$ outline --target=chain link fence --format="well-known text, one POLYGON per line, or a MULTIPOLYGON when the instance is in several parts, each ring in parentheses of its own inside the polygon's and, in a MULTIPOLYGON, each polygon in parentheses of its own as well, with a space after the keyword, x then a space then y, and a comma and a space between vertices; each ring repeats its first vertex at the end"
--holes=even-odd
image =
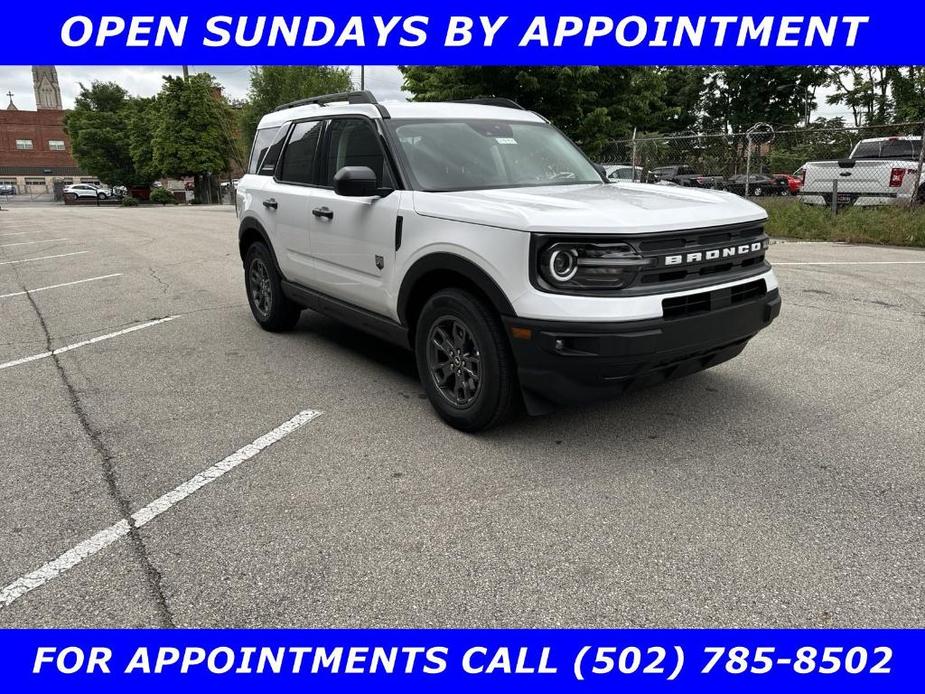
POLYGON ((632 138, 607 142, 597 159, 607 168, 609 177, 614 180, 633 180, 652 184, 721 189, 752 198, 778 196, 808 205, 829 207, 834 212, 850 207, 873 207, 887 205, 915 206, 920 212, 925 208, 925 177, 923 173, 923 141, 925 122, 909 122, 865 127, 812 127, 777 131, 768 124, 758 123, 744 132, 728 134, 687 133, 672 135, 638 134, 632 138))

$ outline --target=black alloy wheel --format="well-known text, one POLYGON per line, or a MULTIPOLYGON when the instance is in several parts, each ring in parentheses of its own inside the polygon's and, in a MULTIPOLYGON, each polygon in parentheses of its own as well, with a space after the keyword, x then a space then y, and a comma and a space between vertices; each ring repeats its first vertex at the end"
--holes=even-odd
POLYGON ((414 351, 421 383, 432 405, 440 417, 453 427, 466 432, 481 431, 501 423, 512 415, 519 401, 516 367, 510 345, 498 313, 484 298, 461 288, 447 288, 437 292, 426 301, 415 320, 414 351))
POLYGON ((265 263, 261 257, 255 257, 252 262, 249 271, 248 285, 250 289, 252 304, 261 316, 265 319, 269 317, 272 307, 273 294, 268 270, 265 263))
POLYGON ((262 243, 254 243, 248 248, 244 263, 246 293, 253 316, 260 326, 267 331, 278 332, 289 330, 298 322, 302 309, 283 294, 280 276, 268 248, 262 243))
POLYGON ((447 315, 439 318, 432 324, 428 337, 427 356, 427 364, 434 383, 441 395, 453 406, 463 408, 470 406, 478 396, 481 386, 481 357, 478 343, 469 327, 459 318, 447 315))

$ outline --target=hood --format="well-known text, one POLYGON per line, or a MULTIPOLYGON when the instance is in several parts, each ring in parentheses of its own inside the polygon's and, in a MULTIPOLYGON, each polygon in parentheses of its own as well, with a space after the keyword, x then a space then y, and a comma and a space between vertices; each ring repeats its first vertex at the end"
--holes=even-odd
POLYGON ((553 232, 583 234, 606 233, 624 233, 629 234, 699 228, 763 220, 767 215, 762 208, 734 194, 676 186, 658 186, 640 183, 602 183, 435 193, 415 191, 413 197, 415 210, 418 214, 437 218, 533 232, 553 232))

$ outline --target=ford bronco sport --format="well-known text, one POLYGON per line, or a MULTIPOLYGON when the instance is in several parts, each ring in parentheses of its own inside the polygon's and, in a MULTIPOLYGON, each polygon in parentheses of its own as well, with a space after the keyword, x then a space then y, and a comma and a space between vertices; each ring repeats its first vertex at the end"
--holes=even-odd
POLYGON ((368 91, 310 98, 281 107, 260 121, 249 164, 236 190, 240 248, 248 300, 256 321, 267 331, 290 330, 307 307, 414 351, 422 385, 439 416, 465 432, 481 430, 501 422, 520 401, 533 414, 693 373, 731 359, 780 312, 779 286, 765 256, 768 245, 762 208, 726 192, 624 182, 610 183, 576 146, 543 117, 500 98, 464 102, 380 104, 368 91))

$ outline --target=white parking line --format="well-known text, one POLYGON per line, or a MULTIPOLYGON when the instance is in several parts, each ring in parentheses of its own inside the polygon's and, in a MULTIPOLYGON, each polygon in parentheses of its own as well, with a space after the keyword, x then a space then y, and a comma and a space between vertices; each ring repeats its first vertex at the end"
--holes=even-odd
POLYGON ((4 363, 0 363, 0 370, 6 369, 49 357, 120 336, 176 319, 181 316, 174 315, 137 325, 112 333, 95 337, 90 339, 68 345, 63 346, 53 350, 33 355, 4 363))
POLYGON ((70 240, 66 237, 60 238, 46 239, 35 241, 16 242, 12 243, 0 244, 0 248, 4 247, 8 247, 26 245, 30 245, 42 243, 49 243, 70 240))
POLYGON ((21 577, 0 590, 0 609, 10 605, 20 597, 52 580, 91 556, 106 548, 130 532, 131 525, 140 528, 198 490, 214 481, 319 416, 323 413, 315 410, 303 410, 289 420, 201 472, 136 512, 129 518, 125 518, 90 537, 41 567, 21 577))
POLYGON ((1 265, 30 262, 49 259, 66 257, 89 253, 89 251, 79 251, 77 252, 45 256, 0 262, 1 265))
POLYGON ((826 261, 815 262, 811 261, 801 262, 772 262, 772 266, 790 266, 813 265, 888 265, 915 264, 925 264, 925 261, 826 261))
POLYGON ((111 275, 94 277, 75 281, 42 287, 29 290, 0 295, 0 299, 18 296, 22 296, 28 294, 33 294, 37 292, 80 284, 90 282, 122 276, 122 273, 109 274, 111 275))
POLYGON ((39 233, 48 233, 51 229, 44 230, 41 229, 37 230, 32 230, 26 231, 12 232, 0 234, 0 238, 3 238, 13 236, 19 236, 28 234, 39 233))

